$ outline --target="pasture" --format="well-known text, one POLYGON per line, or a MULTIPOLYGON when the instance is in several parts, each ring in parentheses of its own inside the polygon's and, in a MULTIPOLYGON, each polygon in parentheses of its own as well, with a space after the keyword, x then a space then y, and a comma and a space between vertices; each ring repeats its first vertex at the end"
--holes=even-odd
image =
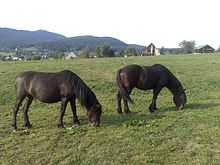
POLYGON ((0 50, 0 57, 3 56, 14 56, 15 54, 15 52, 1 52, 0 50))
POLYGON ((121 164, 146 164, 150 165, 161 164, 219 164, 220 160, 220 55, 190 55, 147 57, 114 58, 92 59, 79 59, 66 61, 62 60, 18 62, 0 62, 0 164, 75 164, 92 164, 102 165, 121 164), (30 107, 29 116, 33 128, 29 130, 25 130, 23 126, 23 114, 21 109, 18 113, 18 130, 13 133, 11 125, 11 110, 15 102, 15 76, 20 72, 29 70, 53 72, 62 70, 67 68, 78 74, 96 94, 103 107, 102 121, 100 128, 96 128, 88 124, 86 111, 77 103, 77 112, 81 125, 72 127, 72 114, 70 109, 70 105, 68 105, 64 118, 66 129, 58 129, 57 126, 60 104, 43 104, 38 101, 34 101, 30 107), (187 90, 188 101, 184 111, 175 111, 175 107, 172 101, 172 95, 167 89, 163 89, 158 98, 158 111, 152 115, 148 109, 152 96, 152 91, 146 91, 134 90, 131 96, 135 103, 134 105, 130 105, 131 115, 118 115, 115 109, 115 96, 116 92, 115 75, 118 69, 128 64, 136 64, 151 65, 156 63, 160 63, 168 67, 182 83, 187 90))

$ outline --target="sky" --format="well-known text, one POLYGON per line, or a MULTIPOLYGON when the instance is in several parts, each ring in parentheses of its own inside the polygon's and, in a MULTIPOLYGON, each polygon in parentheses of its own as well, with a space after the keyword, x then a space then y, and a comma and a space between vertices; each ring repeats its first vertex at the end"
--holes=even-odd
POLYGON ((178 44, 183 40, 195 40, 198 47, 200 45, 208 44, 217 49, 220 45, 220 0, 0 0, 1 7, 0 14, 0 27, 14 28, 20 30, 30 30, 32 31, 41 29, 62 34, 68 37, 72 37, 82 35, 107 36, 117 38, 129 44, 134 44, 147 45, 152 42, 158 47, 178 47, 178 44))

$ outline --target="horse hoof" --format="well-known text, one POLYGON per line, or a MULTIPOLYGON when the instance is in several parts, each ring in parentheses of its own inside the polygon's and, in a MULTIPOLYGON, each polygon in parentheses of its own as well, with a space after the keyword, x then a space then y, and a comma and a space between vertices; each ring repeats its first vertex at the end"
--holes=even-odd
POLYGON ((58 128, 65 128, 63 124, 58 124, 58 128))
POLYGON ((125 110, 125 114, 130 114, 132 112, 129 110, 125 110))
POLYGON ((33 127, 32 126, 31 124, 25 124, 25 127, 29 129, 33 127))
POLYGON ((75 120, 74 123, 76 125, 80 125, 80 124, 79 120, 75 120))
POLYGON ((122 110, 117 109, 117 112, 120 114, 122 114, 122 110))
POLYGON ((13 129, 16 131, 17 130, 17 126, 13 124, 12 125, 13 129))
POLYGON ((150 113, 153 113, 157 110, 155 109, 149 109, 150 111, 150 113))

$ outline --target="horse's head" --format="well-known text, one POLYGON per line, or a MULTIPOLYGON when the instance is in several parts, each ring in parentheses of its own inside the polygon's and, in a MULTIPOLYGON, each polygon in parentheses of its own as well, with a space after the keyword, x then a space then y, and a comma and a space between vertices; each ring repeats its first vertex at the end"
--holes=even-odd
POLYGON ((185 93, 185 89, 183 90, 178 94, 174 95, 173 100, 176 106, 177 111, 178 110, 183 109, 187 101, 187 98, 185 93))
POLYGON ((95 104, 89 108, 87 112, 88 116, 88 120, 92 123, 95 125, 93 126, 99 127, 100 123, 100 120, 102 112, 102 106, 98 103, 95 104))

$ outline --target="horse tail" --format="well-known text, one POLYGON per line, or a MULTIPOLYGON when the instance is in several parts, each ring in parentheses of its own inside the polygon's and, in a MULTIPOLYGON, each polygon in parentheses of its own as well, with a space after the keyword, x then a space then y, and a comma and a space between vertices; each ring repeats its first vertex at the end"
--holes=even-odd
POLYGON ((121 70, 119 69, 117 73, 116 80, 117 84, 119 88, 119 91, 123 98, 127 100, 128 101, 133 104, 134 103, 130 96, 129 95, 123 84, 121 82, 120 74, 121 70))

